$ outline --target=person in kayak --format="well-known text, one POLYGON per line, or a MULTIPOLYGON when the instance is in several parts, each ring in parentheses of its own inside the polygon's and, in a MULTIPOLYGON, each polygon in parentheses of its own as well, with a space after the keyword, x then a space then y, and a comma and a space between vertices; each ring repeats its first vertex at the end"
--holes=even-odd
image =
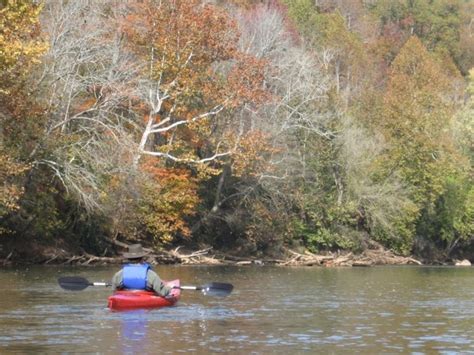
POLYGON ((165 285, 160 278, 157 273, 151 270, 151 266, 144 261, 144 257, 148 254, 143 248, 141 244, 129 245, 129 251, 122 254, 123 256, 129 262, 124 265, 122 269, 115 274, 112 279, 112 288, 115 290, 146 290, 153 291, 159 295, 165 297, 169 295, 171 288, 165 285))

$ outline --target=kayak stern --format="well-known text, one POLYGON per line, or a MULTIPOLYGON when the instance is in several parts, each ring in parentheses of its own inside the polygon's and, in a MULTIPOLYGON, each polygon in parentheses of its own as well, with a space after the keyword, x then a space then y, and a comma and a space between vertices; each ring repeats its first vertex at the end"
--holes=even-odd
MULTIPOLYGON (((164 297, 160 296, 153 292, 141 290, 123 290, 115 291, 114 294, 108 297, 108 307, 112 310, 125 310, 143 308, 153 308, 166 307, 175 305, 179 298, 181 290, 178 288, 173 288, 168 296, 164 297)), ((173 280, 168 282, 164 281, 167 286, 176 287, 180 286, 180 280, 173 280)))

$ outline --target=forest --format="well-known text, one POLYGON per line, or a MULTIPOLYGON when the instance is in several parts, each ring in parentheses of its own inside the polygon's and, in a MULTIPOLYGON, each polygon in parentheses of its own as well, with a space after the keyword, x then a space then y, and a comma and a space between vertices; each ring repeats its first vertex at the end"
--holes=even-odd
POLYGON ((281 257, 289 250, 319 254, 327 252, 360 253, 376 245, 402 256, 414 256, 432 262, 461 257, 474 259, 474 0, 137 0, 65 1, 0 0, 0 259, 44 261, 44 255, 58 253, 114 256, 113 242, 140 243, 156 251, 184 247, 196 250, 211 248, 241 257, 281 257))

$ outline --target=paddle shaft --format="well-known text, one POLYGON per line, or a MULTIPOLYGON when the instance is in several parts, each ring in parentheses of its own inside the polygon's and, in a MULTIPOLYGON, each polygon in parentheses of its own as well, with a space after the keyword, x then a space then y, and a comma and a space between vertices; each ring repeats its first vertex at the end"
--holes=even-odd
POLYGON ((202 287, 198 286, 174 286, 173 288, 184 290, 202 290, 202 287))
MULTIPOLYGON (((199 291, 207 288, 209 287, 204 286, 174 286, 172 287, 176 289, 187 290, 195 290, 199 291)), ((110 287, 111 285, 110 283, 100 282, 93 282, 88 285, 90 286, 101 286, 110 287)), ((211 289, 212 287, 212 286, 210 287, 211 289)))
POLYGON ((229 295, 232 291, 233 287, 233 285, 226 283, 213 282, 200 286, 180 286, 179 289, 184 290, 193 290, 202 291, 203 294, 208 295, 221 296, 225 296, 229 295))
MULTIPOLYGON (((205 289, 205 287, 199 286, 174 286, 172 287, 176 289, 187 290, 201 290, 205 289)), ((110 287, 111 285, 110 283, 100 282, 92 282, 87 285, 89 286, 101 286, 110 287)))
POLYGON ((113 286, 109 283, 101 282, 94 282, 89 285, 91 286, 103 286, 108 287, 113 286))
MULTIPOLYGON (((172 288, 177 288, 183 290, 194 290, 201 291, 205 294, 220 296, 225 296, 229 295, 232 291, 233 285, 226 283, 213 282, 205 285, 199 286, 175 286, 172 288)), ((112 285, 110 283, 102 282, 90 282, 86 279, 82 277, 73 277, 62 277, 58 279, 58 282, 61 287, 67 290, 75 291, 79 291, 84 289, 90 286, 103 286, 108 287, 112 285)))

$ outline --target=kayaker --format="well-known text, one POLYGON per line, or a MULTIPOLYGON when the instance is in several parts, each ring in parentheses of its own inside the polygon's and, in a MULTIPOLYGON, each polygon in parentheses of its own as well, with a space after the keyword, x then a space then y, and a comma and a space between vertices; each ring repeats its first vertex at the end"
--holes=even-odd
POLYGON ((157 274, 152 270, 150 265, 144 261, 144 257, 149 254, 149 253, 144 250, 141 244, 133 244, 128 247, 128 252, 123 253, 123 257, 128 260, 124 267, 114 275, 112 281, 112 288, 115 290, 126 290, 130 289, 139 290, 148 290, 156 292, 160 296, 166 296, 170 293, 171 288, 165 285, 157 274))

